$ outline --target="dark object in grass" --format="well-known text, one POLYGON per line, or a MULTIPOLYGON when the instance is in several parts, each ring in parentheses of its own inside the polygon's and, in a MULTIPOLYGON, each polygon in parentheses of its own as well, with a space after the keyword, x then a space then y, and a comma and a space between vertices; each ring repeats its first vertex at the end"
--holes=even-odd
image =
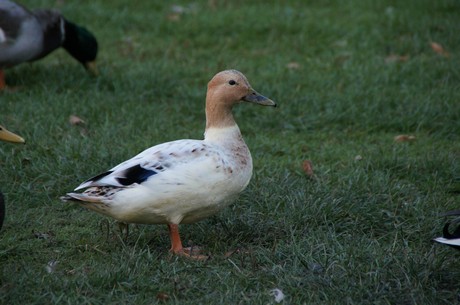
POLYGON ((3 194, 0 191, 0 230, 2 227, 5 215, 5 206, 3 194))
MULTIPOLYGON (((24 139, 18 135, 15 134, 7 130, 7 129, 0 125, 0 140, 8 142, 17 143, 25 143, 24 139)), ((5 215, 5 206, 3 194, 0 191, 0 230, 2 227, 5 215)))
POLYGON ((84 66, 87 70, 93 74, 97 74, 95 60, 97 55, 98 47, 97 41, 92 33, 83 27, 77 25, 67 20, 58 12, 54 10, 40 10, 30 11, 26 8, 12 1, 6 0, 0 1, 0 90, 6 87, 5 83, 3 69, 15 66, 24 62, 34 61, 42 58, 62 46, 67 52, 84 66))
MULTIPOLYGON (((445 225, 443 229, 443 236, 441 237, 435 238, 434 241, 450 246, 458 250, 460 250, 460 219, 451 222, 447 222, 445 225), (453 232, 454 233, 450 233, 449 229, 450 228, 448 227, 454 226, 457 225, 457 226, 453 232)), ((455 211, 450 211, 442 215, 443 216, 459 216, 460 214, 460 210, 453 210, 455 211)))

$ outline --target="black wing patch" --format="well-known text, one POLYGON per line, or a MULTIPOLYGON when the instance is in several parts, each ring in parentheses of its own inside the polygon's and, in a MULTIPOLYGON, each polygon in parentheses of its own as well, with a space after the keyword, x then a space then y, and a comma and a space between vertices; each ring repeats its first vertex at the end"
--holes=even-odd
POLYGON ((117 177, 116 180, 122 185, 127 186, 136 183, 140 184, 146 180, 151 176, 157 174, 158 172, 152 170, 146 169, 142 167, 138 164, 123 171, 123 177, 117 177))

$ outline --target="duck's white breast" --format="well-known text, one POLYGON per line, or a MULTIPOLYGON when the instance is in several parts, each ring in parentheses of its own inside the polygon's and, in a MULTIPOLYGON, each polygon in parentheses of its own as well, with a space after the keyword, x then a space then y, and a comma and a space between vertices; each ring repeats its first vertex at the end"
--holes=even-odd
MULTIPOLYGON (((143 152, 129 161, 145 162, 155 154, 155 158, 149 162, 160 162, 164 165, 165 169, 142 183, 130 186, 116 193, 111 200, 106 203, 110 205, 110 212, 111 216, 127 222, 144 223, 190 223, 195 222, 215 214, 234 200, 240 192, 244 190, 249 183, 252 173, 252 160, 248 148, 239 134, 239 130, 231 130, 211 131, 211 135, 207 132, 205 141, 191 140, 183 140, 166 143, 143 152), (229 140, 229 132, 234 135, 233 140, 229 140)), ((121 169, 125 167, 125 162, 113 169, 121 169)))

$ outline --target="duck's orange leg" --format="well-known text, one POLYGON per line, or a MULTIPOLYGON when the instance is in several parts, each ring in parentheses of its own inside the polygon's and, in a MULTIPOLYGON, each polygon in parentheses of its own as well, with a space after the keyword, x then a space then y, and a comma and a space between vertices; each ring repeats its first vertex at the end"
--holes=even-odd
POLYGON ((0 90, 2 90, 6 88, 5 75, 3 70, 1 68, 0 71, 0 90))
POLYGON ((171 247, 170 251, 175 254, 181 255, 184 252, 179 233, 179 229, 177 224, 168 224, 169 231, 171 242, 171 247))
POLYGON ((177 224, 168 224, 169 231, 171 242, 171 247, 170 252, 171 252, 176 255, 184 256, 191 259, 198 260, 206 260, 210 257, 204 255, 196 254, 192 254, 192 252, 190 248, 184 249, 182 245, 181 239, 179 233, 179 229, 177 224))

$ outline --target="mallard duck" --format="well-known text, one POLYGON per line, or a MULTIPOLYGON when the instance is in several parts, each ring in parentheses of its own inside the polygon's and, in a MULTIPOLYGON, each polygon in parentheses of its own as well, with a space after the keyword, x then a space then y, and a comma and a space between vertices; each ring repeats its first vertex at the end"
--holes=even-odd
MULTIPOLYGON (((444 236, 435 238, 434 241, 450 246, 457 249, 458 250, 460 250, 460 226, 459 224, 460 220, 457 219, 456 221, 446 223, 443 229, 443 235, 444 236), (456 224, 457 226, 453 232, 454 233, 449 233, 449 227, 456 224)), ((446 213, 441 216, 460 216, 460 210, 455 210, 446 213)))
POLYGON ((235 70, 226 70, 216 74, 209 82, 206 98, 206 123, 204 140, 183 139, 156 145, 107 171, 85 181, 74 190, 87 189, 81 193, 73 192, 60 198, 65 201, 72 200, 77 201, 81 206, 114 218, 122 223, 153 224, 167 224, 171 241, 171 253, 191 257, 183 248, 179 232, 179 224, 196 222, 215 214, 228 205, 245 189, 251 178, 253 166, 250 152, 232 115, 233 106, 242 102, 248 102, 268 106, 277 106, 274 102, 256 92, 242 73, 235 70))
MULTIPOLYGON (((25 142, 23 138, 9 131, 5 128, 2 126, 0 126, 0 140, 5 141, 16 143, 23 143, 25 142)), ((0 230, 2 227, 5 215, 5 206, 3 194, 0 191, 0 230)))
POLYGON ((24 7, 12 1, 6 0, 0 0, 0 90, 5 87, 5 78, 3 69, 15 66, 21 63, 40 59, 61 46, 67 51, 78 61, 84 65, 91 73, 97 74, 95 63, 98 47, 96 39, 88 30, 65 19, 59 12, 52 10, 40 10, 30 11, 24 7))

